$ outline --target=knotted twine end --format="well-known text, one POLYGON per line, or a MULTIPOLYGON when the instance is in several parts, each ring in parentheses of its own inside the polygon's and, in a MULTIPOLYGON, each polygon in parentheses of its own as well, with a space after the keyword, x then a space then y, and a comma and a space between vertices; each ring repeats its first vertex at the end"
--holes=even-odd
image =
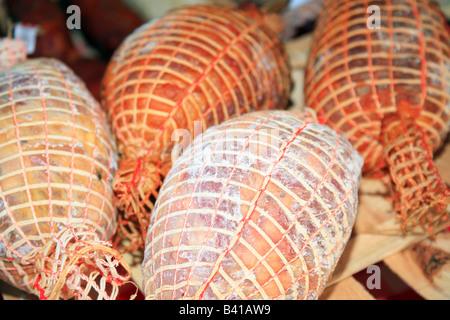
POLYGON ((150 220, 150 214, 154 207, 155 200, 158 196, 158 191, 162 184, 161 163, 158 161, 152 161, 146 158, 136 158, 134 159, 124 159, 119 163, 119 167, 114 180, 113 187, 116 198, 116 203, 119 209, 119 226, 116 237, 115 244, 122 251, 132 251, 144 247, 147 230, 150 220), (123 239, 129 240, 125 246, 123 239))
POLYGON ((126 283, 130 283, 131 270, 119 252, 113 248, 109 242, 101 241, 92 229, 83 225, 67 226, 62 230, 50 241, 44 246, 35 264, 37 274, 34 286, 41 300, 46 299, 51 300, 76 298, 80 300, 102 299, 107 300, 116 300, 120 287, 126 283), (123 268, 124 272, 120 272, 123 268))
POLYGON ((404 235, 418 226, 431 235, 439 224, 447 222, 449 217, 448 207, 450 191, 442 179, 433 161, 433 150, 431 142, 427 141, 425 133, 414 119, 397 116, 392 116, 385 119, 382 131, 382 140, 384 147, 384 157, 389 169, 394 193, 393 197, 394 207, 401 220, 401 228, 404 235))

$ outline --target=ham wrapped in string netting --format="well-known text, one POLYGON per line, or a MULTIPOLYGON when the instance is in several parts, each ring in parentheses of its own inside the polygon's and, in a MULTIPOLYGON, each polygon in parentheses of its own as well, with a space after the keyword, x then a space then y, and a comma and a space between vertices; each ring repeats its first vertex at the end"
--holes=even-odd
POLYGON ((293 113, 275 110, 249 113, 211 128, 196 138, 175 163, 164 181, 150 221, 142 267, 144 292, 147 299, 315 299, 321 294, 337 263, 350 236, 357 212, 359 184, 363 160, 348 141, 326 126, 308 122, 293 113))
POLYGON ((74 298, 81 299, 114 299, 117 295, 119 286, 129 279, 129 268, 117 251, 112 248, 111 241, 117 225, 116 210, 113 203, 112 179, 117 168, 117 150, 102 110, 76 75, 62 63, 52 58, 31 59, 0 72, 0 279, 30 293, 38 295, 42 299, 74 298))
POLYGON ((175 141, 187 146, 196 132, 195 127, 200 132, 213 125, 250 111, 287 107, 291 83, 286 53, 276 34, 268 26, 268 19, 252 5, 245 10, 211 6, 189 6, 174 10, 156 21, 147 23, 128 36, 112 57, 103 81, 102 105, 106 109, 113 131, 117 138, 121 157, 114 187, 121 211, 118 235, 118 242, 125 238, 131 241, 131 248, 139 247, 143 248, 148 225, 149 213, 152 209, 164 176, 170 169, 175 141), (177 135, 182 129, 188 133, 188 137, 177 135))
POLYGON ((317 111, 319 119, 347 138, 365 159, 364 172, 368 176, 380 176, 392 186, 394 207, 399 216, 403 232, 427 230, 431 232, 437 224, 448 221, 449 190, 439 175, 433 161, 433 155, 445 141, 450 123, 450 38, 448 26, 436 3, 426 0, 388 0, 380 1, 348 0, 326 1, 318 21, 305 80, 306 86, 305 91, 306 105, 317 111))

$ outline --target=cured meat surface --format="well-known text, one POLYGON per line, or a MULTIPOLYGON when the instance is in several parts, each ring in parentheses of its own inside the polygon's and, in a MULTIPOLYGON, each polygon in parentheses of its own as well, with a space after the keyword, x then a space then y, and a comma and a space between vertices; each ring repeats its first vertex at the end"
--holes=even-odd
POLYGON ((114 185, 120 207, 126 213, 123 223, 134 242, 138 241, 142 247, 148 223, 148 213, 151 209, 162 179, 170 169, 172 149, 178 138, 173 136, 177 129, 186 129, 193 137, 196 124, 200 126, 200 132, 211 126, 250 111, 280 108, 287 106, 290 89, 290 77, 286 54, 283 46, 275 34, 267 27, 262 14, 257 11, 245 11, 223 7, 207 6, 192 6, 174 10, 156 21, 145 24, 129 36, 115 53, 107 69, 103 83, 103 105, 106 110, 122 156, 114 185), (138 222, 137 227, 126 223, 132 220, 138 222))
POLYGON ((326 124, 347 138, 364 158, 364 172, 368 175, 379 174, 381 169, 388 171, 394 190, 395 206, 402 218, 402 226, 405 231, 420 224, 427 228, 449 218, 444 209, 448 204, 448 189, 439 176, 433 162, 433 153, 444 143, 450 124, 450 38, 448 26, 436 3, 426 0, 387 0, 381 1, 339 0, 326 2, 318 21, 305 80, 306 86, 305 91, 306 105, 317 111, 318 116, 326 124))
MULTIPOLYGON (((56 298, 85 297, 84 285, 95 280, 94 274, 101 274, 108 277, 114 287, 117 280, 123 281, 120 275, 114 274, 113 251, 108 244, 116 228, 116 210, 113 203, 112 179, 117 168, 117 154, 115 144, 99 104, 94 100, 78 77, 62 63, 53 59, 40 58, 27 60, 0 73, 0 279, 42 298, 56 298)), ((98 288, 101 292, 106 287, 103 282, 98 288)))
POLYGON ((144 290, 147 299, 316 299, 322 292, 350 236, 357 210, 359 181, 361 173, 362 159, 347 140, 326 126, 308 122, 288 111, 260 111, 244 115, 209 129, 189 146, 177 160, 165 180, 152 215, 147 237, 143 264, 144 290))

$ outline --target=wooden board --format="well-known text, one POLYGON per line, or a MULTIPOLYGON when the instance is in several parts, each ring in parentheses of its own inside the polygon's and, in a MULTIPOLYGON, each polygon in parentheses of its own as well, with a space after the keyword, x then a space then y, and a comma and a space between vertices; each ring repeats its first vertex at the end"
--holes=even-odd
POLYGON ((440 232, 434 240, 427 239, 391 256, 384 260, 387 266, 412 288, 426 299, 433 300, 450 300, 450 232, 440 232))
POLYGON ((358 282, 355 278, 351 276, 337 283, 326 288, 322 294, 319 298, 319 300, 375 300, 375 298, 365 289, 363 285, 358 282))

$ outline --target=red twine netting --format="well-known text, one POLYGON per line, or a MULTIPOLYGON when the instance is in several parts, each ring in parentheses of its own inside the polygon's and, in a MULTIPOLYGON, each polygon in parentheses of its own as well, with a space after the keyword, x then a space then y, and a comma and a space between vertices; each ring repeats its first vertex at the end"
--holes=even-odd
POLYGON ((430 232, 435 225, 448 220, 449 191, 439 175, 433 163, 433 154, 443 143, 449 130, 450 98, 450 38, 444 17, 435 3, 427 0, 373 1, 355 0, 326 1, 318 21, 305 80, 306 85, 305 92, 306 104, 317 112, 318 118, 349 139, 365 160, 364 171, 366 175, 379 174, 381 170, 388 170, 393 190, 394 206, 399 215, 403 231, 418 230, 418 226, 430 232))
MULTIPOLYGON (((129 240, 128 249, 143 248, 150 214, 164 177, 171 168, 174 145, 182 138, 176 134, 181 130, 192 139, 199 125, 201 132, 213 125, 250 111, 287 107, 290 88, 290 77, 286 54, 283 46, 275 34, 266 26, 267 20, 254 6, 245 11, 223 7, 205 6, 192 6, 174 10, 156 21, 145 24, 129 36, 115 53, 106 72, 103 83, 103 104, 118 142, 118 146, 121 157, 117 174, 114 183, 114 188, 121 211, 117 242, 124 244, 124 239, 129 240)), ((183 143, 187 145, 191 142, 184 139, 183 143)))
POLYGON ((0 73, 0 279, 30 293, 38 295, 42 299, 74 298, 81 299, 115 299, 121 284, 128 281, 130 270, 120 254, 112 248, 111 241, 117 226, 116 211, 113 202, 112 180, 117 167, 117 155, 116 148, 101 108, 75 74, 60 61, 43 58, 26 60, 0 73))
POLYGON ((161 189, 156 207, 152 213, 143 262, 144 290, 147 299, 318 299, 334 269, 350 236, 357 212, 359 184, 363 160, 347 140, 326 126, 308 122, 293 113, 285 111, 259 111, 244 115, 211 128, 196 139, 174 164, 161 189))

